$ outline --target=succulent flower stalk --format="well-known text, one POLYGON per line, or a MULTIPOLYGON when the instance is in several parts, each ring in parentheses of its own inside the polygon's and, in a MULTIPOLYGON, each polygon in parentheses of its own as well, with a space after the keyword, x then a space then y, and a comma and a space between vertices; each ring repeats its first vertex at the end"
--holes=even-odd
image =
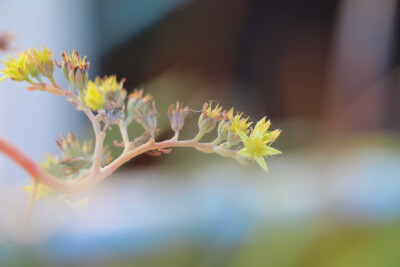
POLYGON ((74 49, 72 54, 62 53, 62 63, 54 62, 59 66, 70 86, 69 90, 63 88, 53 79, 54 66, 51 50, 44 46, 43 48, 29 49, 3 60, 2 79, 9 78, 16 81, 25 81, 30 83, 28 90, 39 90, 65 96, 79 111, 83 111, 92 125, 95 138, 92 147, 92 141, 81 142, 71 133, 66 136, 62 135, 56 142, 61 151, 60 155, 48 155, 40 166, 35 163, 15 147, 0 138, 0 150, 27 171, 34 181, 33 186, 25 188, 32 194, 31 200, 35 200, 37 196, 41 196, 65 194, 71 195, 91 189, 97 183, 109 176, 121 166, 133 158, 144 153, 155 155, 169 154, 173 147, 189 147, 205 153, 215 153, 224 157, 233 159, 245 166, 256 162, 267 172, 266 157, 282 153, 271 146, 281 134, 280 130, 269 130, 271 122, 264 117, 252 128, 252 122, 241 113, 234 113, 233 108, 225 111, 221 105, 213 106, 211 102, 205 103, 198 119, 198 132, 193 139, 179 141, 179 133, 182 131, 190 109, 177 101, 175 105, 170 105, 167 112, 175 136, 163 141, 156 141, 158 112, 152 96, 143 94, 143 90, 136 90, 127 97, 127 92, 124 86, 124 79, 118 81, 116 76, 107 76, 90 81, 88 73, 90 65, 86 57, 81 57, 74 49), (113 158, 103 142, 112 127, 118 127, 122 142, 116 139, 112 140, 115 145, 123 147, 122 153, 113 158), (143 127, 143 133, 131 140, 128 127, 135 121, 143 127), (206 134, 211 134, 214 130, 215 140, 209 143, 199 141, 206 134))

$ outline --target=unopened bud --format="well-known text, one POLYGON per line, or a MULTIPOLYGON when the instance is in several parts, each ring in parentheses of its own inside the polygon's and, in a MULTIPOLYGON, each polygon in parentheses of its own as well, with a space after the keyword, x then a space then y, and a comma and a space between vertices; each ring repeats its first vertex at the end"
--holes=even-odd
POLYGON ((228 131, 229 133, 227 126, 227 125, 229 122, 223 120, 223 121, 220 122, 218 126, 217 133, 218 131, 218 139, 222 141, 222 140, 226 140, 228 137, 228 131))
POLYGON ((211 132, 216 126, 217 121, 214 120, 210 118, 204 118, 203 114, 201 114, 199 118, 198 124, 199 130, 202 134, 206 134, 211 132))
POLYGON ((135 120, 139 123, 147 130, 151 133, 152 137, 153 137, 157 130, 157 121, 158 113, 155 106, 155 102, 153 100, 151 107, 148 105, 147 111, 144 112, 140 110, 137 110, 137 116, 135 116, 135 120))
POLYGON ((72 87, 82 90, 86 88, 88 80, 88 71, 90 67, 90 62, 87 62, 87 57, 80 57, 77 51, 73 50, 72 54, 70 55, 66 52, 62 53, 62 64, 56 61, 56 65, 62 69, 63 74, 65 78, 69 82, 72 87))
POLYGON ((43 49, 37 48, 39 49, 32 49, 28 52, 30 52, 30 56, 32 60, 35 64, 39 73, 44 76, 49 78, 53 76, 54 68, 54 64, 52 56, 52 51, 45 46, 43 46, 43 49))
POLYGON ((171 127, 175 132, 179 132, 183 127, 184 123, 184 121, 189 112, 189 110, 187 106, 183 108, 181 103, 181 106, 178 101, 175 106, 172 103, 169 107, 167 113, 170 120, 171 126, 171 127))

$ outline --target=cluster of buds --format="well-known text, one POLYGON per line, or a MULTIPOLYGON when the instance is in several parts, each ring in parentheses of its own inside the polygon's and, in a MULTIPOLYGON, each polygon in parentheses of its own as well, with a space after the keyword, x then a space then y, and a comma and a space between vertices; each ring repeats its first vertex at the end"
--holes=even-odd
POLYGON ((0 82, 8 77, 12 80, 21 82, 26 81, 32 85, 27 88, 30 90, 38 90, 47 91, 51 93, 59 95, 64 94, 58 87, 52 86, 56 84, 53 77, 54 67, 54 63, 52 57, 52 51, 45 46, 41 50, 40 48, 34 49, 26 49, 21 53, 17 53, 16 57, 9 55, 8 59, 3 60, 2 62, 5 67, 1 72, 4 76, 0 78, 0 82), (52 84, 52 85, 43 84, 42 77, 48 78, 52 84), (33 82, 36 78, 37 82, 33 82))
POLYGON ((56 139, 56 143, 61 151, 61 158, 58 156, 47 155, 44 162, 40 165, 45 169, 52 175, 60 179, 68 179, 70 175, 73 175, 81 170, 89 167, 91 162, 92 148, 92 143, 86 141, 81 144, 71 131, 67 136, 63 135, 62 134, 60 138, 56 139))
POLYGON ((46 77, 52 81, 53 79, 53 74, 55 70, 52 55, 52 51, 45 46, 44 45, 43 49, 37 48, 39 49, 29 49, 30 53, 28 55, 31 59, 30 61, 33 68, 36 67, 37 70, 39 74, 45 77, 46 77))
POLYGON ((184 121, 187 116, 189 112, 189 108, 187 106, 183 107, 183 104, 181 104, 177 101, 176 105, 172 104, 169 107, 167 113, 168 116, 170 121, 171 127, 174 131, 176 136, 178 135, 179 131, 183 128, 184 124, 184 121))
POLYGON ((103 78, 96 77, 95 81, 89 81, 86 88, 84 92, 85 96, 85 102, 91 110, 96 111, 104 108, 105 103, 110 102, 118 102, 123 103, 126 97, 126 91, 123 86, 125 78, 118 82, 116 76, 114 75, 112 76, 106 76, 103 78))
POLYGON ((88 71, 90 66, 90 62, 87 62, 87 58, 86 56, 82 58, 75 49, 70 56, 66 51, 62 55, 62 63, 55 61, 56 65, 61 68, 64 76, 66 80, 70 83, 71 87, 82 91, 86 88, 88 80, 88 71))
POLYGON ((116 76, 107 76, 90 81, 88 73, 90 65, 86 56, 82 57, 74 49, 71 54, 64 52, 60 63, 52 60, 52 51, 45 46, 41 49, 28 49, 3 61, 5 67, 1 72, 3 76, 0 81, 9 78, 16 81, 26 81, 32 85, 27 88, 32 90, 37 89, 66 95, 70 101, 76 105, 78 110, 83 110, 92 123, 96 138, 96 143, 94 152, 90 142, 80 143, 72 133, 55 141, 61 150, 61 157, 48 156, 42 166, 51 176, 65 180, 80 177, 91 177, 102 173, 108 175, 133 155, 150 152, 154 155, 169 152, 171 147, 193 147, 206 153, 216 153, 225 157, 230 157, 245 165, 256 162, 267 172, 265 157, 282 153, 271 146, 280 135, 280 130, 269 131, 271 122, 263 117, 252 129, 252 122, 241 113, 235 113, 233 109, 225 110, 219 105, 214 105, 210 102, 204 104, 198 120, 198 133, 193 139, 181 141, 177 139, 189 113, 189 108, 178 102, 169 106, 167 114, 175 136, 163 142, 156 142, 157 124, 158 113, 152 95, 144 95, 143 90, 136 90, 127 97, 127 92, 124 86, 124 79, 118 81, 116 76), (122 140, 121 145, 125 148, 116 161, 109 163, 112 159, 104 143, 107 130, 116 123, 119 127, 122 140), (53 79, 54 63, 61 69, 70 86, 69 91, 60 87, 53 79), (132 141, 129 138, 128 126, 134 121, 138 122, 145 130, 143 134, 132 141), (208 144, 200 142, 204 135, 211 133, 217 127, 217 138, 208 144), (43 77, 47 78, 51 84, 41 81, 43 77), (97 116, 92 111, 97 111, 97 116))
POLYGON ((92 147, 91 142, 83 142, 82 146, 81 144, 71 131, 67 136, 62 135, 59 139, 56 140, 56 143, 60 149, 62 154, 62 159, 58 161, 58 165, 64 176, 68 176, 76 173, 81 170, 89 167, 91 163, 91 159, 92 147))
POLYGON ((210 101, 210 105, 206 102, 203 106, 202 112, 199 118, 198 122, 199 132, 197 136, 196 136, 194 140, 200 140, 204 135, 213 131, 219 121, 223 120, 225 112, 222 112, 222 107, 218 106, 217 104, 215 108, 212 108, 212 105, 210 101))
POLYGON ((126 120, 128 125, 132 120, 134 120, 141 124, 146 130, 150 132, 152 137, 154 137, 154 135, 157 131, 157 121, 158 113, 155 106, 155 102, 153 101, 153 97, 149 94, 143 96, 143 90, 136 90, 128 96, 128 100, 127 107, 127 111, 128 115, 126 120))
POLYGON ((132 93, 130 94, 128 98, 129 98, 128 102, 127 107, 128 112, 132 114, 134 117, 137 110, 144 111, 148 108, 149 104, 153 99, 153 97, 149 94, 143 96, 143 91, 141 88, 140 90, 136 90, 132 93))
POLYGON ((105 102, 104 109, 99 111, 99 115, 102 120, 104 123, 104 130, 109 129, 111 125, 118 123, 120 119, 124 119, 125 114, 124 113, 125 107, 124 103, 120 100, 116 102, 112 101, 105 102))
MULTIPOLYGON (((265 162, 265 156, 280 154, 280 151, 271 147, 271 145, 280 135, 281 130, 268 131, 271 123, 264 118, 257 122, 256 126, 252 130, 251 126, 253 122, 249 121, 249 118, 244 118, 242 113, 234 114, 233 108, 229 110, 224 110, 218 105, 213 108, 205 102, 203 107, 203 111, 199 119, 199 132, 193 140, 197 142, 206 134, 211 132, 219 121, 217 130, 218 136, 212 143, 216 146, 211 150, 225 157, 231 157, 232 155, 229 149, 233 147, 236 152, 235 159, 244 165, 250 162, 257 162, 267 172, 267 166, 265 162)), ((203 152, 212 152, 207 150, 203 152)))
POLYGON ((63 135, 58 139, 56 141, 57 146, 59 147, 61 151, 64 158, 75 157, 81 157, 90 158, 92 147, 91 142, 83 142, 83 144, 80 143, 80 142, 75 136, 72 132, 69 132, 67 136, 63 135))
POLYGON ((137 110, 138 115, 135 119, 136 121, 142 125, 144 129, 151 133, 151 136, 153 139, 158 130, 157 127, 157 119, 158 115, 159 115, 155 106, 155 102, 153 101, 150 106, 149 104, 146 109, 142 110, 137 110))

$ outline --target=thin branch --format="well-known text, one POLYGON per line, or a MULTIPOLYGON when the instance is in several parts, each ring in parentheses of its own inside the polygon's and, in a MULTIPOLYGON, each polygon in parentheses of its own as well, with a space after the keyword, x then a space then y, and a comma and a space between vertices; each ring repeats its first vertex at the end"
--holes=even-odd
POLYGON ((129 136, 127 131, 127 127, 124 121, 124 120, 121 119, 119 123, 119 126, 122 139, 124 146, 124 151, 127 151, 129 149, 130 145, 129 136))
MULTIPOLYGON (((141 154, 151 150, 158 150, 166 148, 175 147, 191 147, 206 153, 213 153, 215 145, 211 143, 201 143, 191 140, 179 141, 172 139, 156 143, 155 143, 154 139, 152 139, 146 143, 126 153, 121 154, 118 158, 108 165, 101 170, 101 175, 103 179, 111 174, 122 165, 133 158, 141 154)), ((218 148, 224 151, 224 157, 231 157, 236 159, 236 151, 222 148, 218 148)))
POLYGON ((66 90, 60 86, 53 80, 52 83, 53 86, 63 91, 67 97, 71 99, 74 104, 84 112, 91 122, 95 136, 95 149, 92 158, 92 167, 91 172, 89 176, 92 177, 98 175, 100 170, 101 156, 102 156, 105 133, 101 131, 100 126, 100 122, 99 118, 95 116, 88 106, 72 92, 70 90, 66 90))
POLYGON ((25 220, 25 230, 27 230, 29 224, 32 216, 33 212, 34 205, 36 201, 38 187, 39 183, 38 181, 34 181, 33 183, 32 190, 30 193, 29 200, 28 198, 28 203, 25 220))

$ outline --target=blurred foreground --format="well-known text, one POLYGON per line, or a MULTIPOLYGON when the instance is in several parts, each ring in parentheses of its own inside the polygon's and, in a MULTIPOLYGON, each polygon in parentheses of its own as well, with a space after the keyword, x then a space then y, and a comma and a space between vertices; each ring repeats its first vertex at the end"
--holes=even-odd
POLYGON ((400 137, 367 136, 342 140, 336 146, 320 144, 286 153, 269 161, 270 172, 268 176, 256 166, 248 169, 228 160, 215 157, 210 160, 201 153, 176 149, 170 157, 166 157, 161 166, 141 170, 135 169, 124 171, 101 184, 92 192, 89 204, 82 208, 73 208, 58 204, 51 200, 38 200, 31 226, 31 240, 29 245, 21 245, 20 232, 24 208, 21 194, 9 191, 1 194, 1 205, 9 207, 0 216, 0 233, 1 239, 0 266, 278 266, 400 266, 400 183, 398 175, 400 171, 400 137), (181 161, 182 157, 191 157, 192 161, 181 161))

